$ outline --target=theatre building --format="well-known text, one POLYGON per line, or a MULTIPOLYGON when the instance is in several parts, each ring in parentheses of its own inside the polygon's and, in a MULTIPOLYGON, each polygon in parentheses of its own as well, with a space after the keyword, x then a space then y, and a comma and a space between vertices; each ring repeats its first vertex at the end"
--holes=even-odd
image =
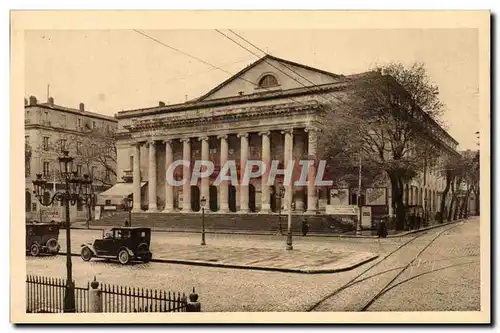
MULTIPOLYGON (((344 76, 317 69, 271 56, 265 56, 197 99, 180 104, 168 105, 160 102, 157 106, 119 112, 117 116, 118 121, 117 152, 117 178, 122 181, 103 194, 102 199, 114 205, 125 196, 133 196, 133 212, 168 213, 191 213, 200 211, 200 200, 203 196, 207 201, 206 212, 229 213, 270 213, 278 211, 281 200, 280 192, 282 177, 277 177, 274 184, 268 185, 266 176, 251 179, 248 185, 223 182, 217 186, 213 184, 222 165, 229 160, 235 160, 239 179, 246 160, 279 161, 282 170, 287 161, 305 159, 316 154, 317 114, 321 109, 326 97, 341 93, 364 74, 344 76), (188 182, 180 186, 174 186, 166 181, 167 168, 176 160, 189 160, 193 162, 197 160, 211 160, 216 167, 211 176, 193 185, 188 182)), ((329 188, 310 185, 293 187, 293 209, 295 213, 314 214, 325 212, 330 196, 329 188)), ((173 174, 177 180, 191 175, 192 170, 179 165, 173 174)))

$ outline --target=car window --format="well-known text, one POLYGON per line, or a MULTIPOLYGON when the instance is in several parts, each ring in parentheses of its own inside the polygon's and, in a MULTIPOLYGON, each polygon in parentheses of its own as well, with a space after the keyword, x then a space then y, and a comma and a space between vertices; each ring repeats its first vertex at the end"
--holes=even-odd
POLYGON ((146 233, 147 232, 143 231, 140 233, 140 237, 145 238, 146 237, 146 233))
POLYGON ((128 230, 118 230, 117 233, 117 238, 120 239, 126 239, 130 238, 130 231, 128 230))

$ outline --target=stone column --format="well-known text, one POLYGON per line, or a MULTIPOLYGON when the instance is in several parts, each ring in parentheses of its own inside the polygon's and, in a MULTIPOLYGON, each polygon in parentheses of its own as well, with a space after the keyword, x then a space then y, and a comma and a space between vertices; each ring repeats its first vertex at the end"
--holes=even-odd
MULTIPOLYGON (((289 161, 293 160, 293 129, 288 129, 280 132, 285 135, 284 139, 284 168, 286 169, 288 165, 289 161)), ((291 177, 290 184, 284 186, 285 191, 284 202, 285 203, 284 210, 288 212, 288 208, 293 200, 293 180, 291 177)))
POLYGON ((248 184, 242 184, 243 177, 245 170, 246 164, 248 157, 248 150, 249 146, 248 141, 248 133, 241 133, 237 135, 241 140, 240 153, 240 177, 239 181, 240 209, 240 213, 249 213, 249 191, 248 184))
POLYGON ((173 162, 172 140, 164 140, 165 146, 165 206, 163 212, 166 213, 172 212, 174 209, 174 197, 173 188, 172 184, 168 180, 167 175, 167 171, 170 166, 173 162))
POLYGON ((191 160, 191 149, 190 138, 184 138, 179 141, 183 142, 183 160, 189 162, 189 166, 183 166, 183 180, 185 180, 183 187, 183 204, 181 212, 184 213, 188 213, 192 212, 191 201, 191 188, 190 184, 191 174, 191 166, 190 168, 191 160))
POLYGON ((266 165, 266 169, 265 173, 261 176, 261 208, 260 213, 271 213, 270 196, 270 188, 268 184, 269 173, 271 164, 271 150, 270 135, 270 131, 266 131, 258 133, 262 138, 262 162, 266 165))
MULTIPOLYGON (((207 208, 209 209, 205 209, 205 213, 210 211, 209 206, 210 208, 209 201, 210 203, 209 182, 209 176, 201 178, 201 182, 200 201, 203 196, 207 201, 207 208)), ((199 137, 198 140, 201 141, 201 160, 206 161, 210 160, 209 159, 209 147, 208 136, 202 136, 204 137, 199 137)), ((201 208, 200 211, 201 213, 201 208)))
POLYGON ((317 152, 317 131, 312 128, 306 128, 305 130, 308 134, 308 159, 314 161, 314 164, 309 167, 308 174, 307 197, 307 213, 312 214, 316 214, 318 207, 318 199, 316 191, 315 180, 316 174, 317 152))
POLYGON ((148 213, 157 212, 157 191, 156 187, 157 183, 157 177, 156 173, 157 169, 156 160, 156 142, 152 139, 149 143, 148 168, 148 174, 149 178, 148 187, 148 213))
POLYGON ((141 180, 140 159, 140 147, 141 147, 140 143, 134 144, 133 167, 133 212, 141 212, 141 180))
MULTIPOLYGON (((228 199, 228 180, 222 180, 219 186, 220 194, 219 203, 220 201, 220 206, 219 210, 221 213, 225 213, 229 212, 228 199)), ((220 143, 221 150, 220 153, 220 171, 228 159, 228 136, 225 134, 217 136, 221 140, 220 143)))

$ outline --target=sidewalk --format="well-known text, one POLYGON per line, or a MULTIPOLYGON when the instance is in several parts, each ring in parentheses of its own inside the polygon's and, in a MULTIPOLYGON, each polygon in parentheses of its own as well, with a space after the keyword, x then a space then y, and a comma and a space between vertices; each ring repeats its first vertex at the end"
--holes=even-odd
MULTIPOLYGON (((266 248, 220 247, 195 245, 164 244, 160 247, 156 246, 153 250, 153 262, 195 265, 231 268, 260 270, 311 274, 340 272, 352 269, 377 258, 376 254, 368 252, 345 252, 328 250, 308 251, 294 249, 290 251, 284 249, 266 248)), ((80 246, 72 250, 72 255, 79 256, 80 246)), ((65 249, 62 243, 61 255, 65 254, 65 249)))
MULTIPOLYGON (((349 238, 370 238, 374 239, 378 238, 376 235, 372 235, 372 230, 363 230, 360 235, 353 234, 325 233, 321 233, 309 232, 306 237, 326 237, 349 238)), ((206 228, 205 233, 210 234, 229 234, 252 235, 276 235, 277 232, 246 230, 226 230, 220 229, 214 230, 206 228)), ((455 220, 457 221, 445 222, 442 224, 433 224, 427 227, 423 227, 417 230, 402 231, 398 232, 392 231, 393 233, 388 234, 387 238, 392 238, 401 237, 420 232, 459 222, 463 220, 455 220)), ((156 228, 154 227, 150 229, 154 232, 190 233, 201 233, 201 230, 196 230, 180 228, 156 228)), ((93 230, 109 230, 113 226, 105 225, 91 225, 88 229, 93 230)), ((86 223, 72 223, 72 229, 87 229, 87 227, 86 223)), ((283 230, 284 235, 286 235, 286 230, 283 230)))

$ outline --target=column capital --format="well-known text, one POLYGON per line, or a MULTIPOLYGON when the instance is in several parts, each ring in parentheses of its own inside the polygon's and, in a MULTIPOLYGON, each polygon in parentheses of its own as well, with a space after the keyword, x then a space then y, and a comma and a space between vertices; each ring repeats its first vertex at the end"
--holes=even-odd
POLYGON ((185 142, 189 143, 191 139, 192 138, 186 137, 184 138, 180 138, 180 140, 179 138, 180 142, 185 142))
POLYGON ((227 140, 228 136, 228 134, 219 134, 218 136, 217 134, 217 139, 222 139, 227 140))
POLYGON ((285 129, 281 130, 281 134, 293 134, 294 129, 292 128, 288 128, 290 129, 285 129))
POLYGON ((321 131, 321 130, 315 127, 307 127, 303 130, 306 132, 312 132, 316 133, 321 131))
POLYGON ((173 144, 171 143, 175 140, 171 139, 165 139, 161 140, 162 143, 167 144, 173 144))
POLYGON ((198 136, 198 141, 205 141, 209 139, 208 136, 200 136, 199 138, 198 136))
POLYGON ((140 148, 143 144, 143 142, 135 141, 137 142, 132 142, 131 145, 133 147, 138 147, 140 148))
POLYGON ((237 136, 239 138, 243 137, 248 138, 249 134, 248 132, 243 132, 245 133, 238 133, 237 136))
POLYGON ((268 136, 272 133, 269 131, 262 131, 258 133, 259 135, 260 136, 264 136, 262 135, 268 136))

